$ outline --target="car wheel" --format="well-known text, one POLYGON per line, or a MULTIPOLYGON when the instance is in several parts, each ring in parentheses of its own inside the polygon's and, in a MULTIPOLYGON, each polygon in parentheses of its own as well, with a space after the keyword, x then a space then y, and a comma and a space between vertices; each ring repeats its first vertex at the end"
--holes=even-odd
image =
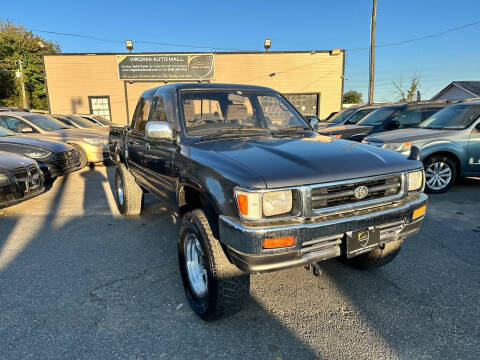
POLYGON ((124 164, 119 164, 116 169, 115 179, 116 189, 116 201, 119 212, 123 215, 127 216, 140 214, 143 206, 143 191, 140 186, 136 183, 135 179, 124 164))
POLYGON ((192 309, 199 317, 207 321, 218 319, 233 315, 242 309, 249 295, 250 283, 249 275, 241 271, 228 260, 219 242, 213 235, 207 218, 202 210, 197 209, 187 213, 183 216, 179 234, 178 246, 179 264, 183 283, 187 298, 192 309))
POLYGON ((445 192, 455 183, 457 175, 456 164, 450 159, 446 157, 442 156, 435 156, 425 160, 424 164, 425 174, 425 187, 427 192, 432 193, 441 193, 445 192))
POLYGON ((367 270, 377 268, 387 264, 393 260, 397 255, 400 251, 403 243, 403 239, 392 241, 383 244, 378 248, 366 253, 357 256, 349 259, 345 257, 342 258, 342 261, 346 264, 352 267, 362 270, 367 270))
POLYGON ((85 152, 81 147, 76 144, 70 144, 77 152, 79 156, 80 160, 80 164, 78 168, 78 169, 82 169, 83 168, 87 165, 87 160, 88 162, 87 156, 85 152))

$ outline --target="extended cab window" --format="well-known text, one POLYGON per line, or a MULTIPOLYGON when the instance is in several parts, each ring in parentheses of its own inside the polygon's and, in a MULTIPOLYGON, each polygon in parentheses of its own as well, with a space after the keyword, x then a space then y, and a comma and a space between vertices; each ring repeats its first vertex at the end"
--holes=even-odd
POLYGON ((167 121, 166 113, 165 109, 164 100, 162 96, 159 96, 156 101, 155 108, 155 109, 152 115, 152 121, 167 121))
POLYGON ((146 123, 148 121, 148 117, 150 112, 151 105, 151 101, 150 97, 145 99, 141 99, 138 104, 135 112, 134 119, 134 129, 135 131, 144 132, 146 123))
POLYGON ((183 112, 186 131, 189 135, 198 136, 239 129, 273 130, 286 127, 308 127, 308 125, 298 112, 279 94, 253 91, 225 90, 210 90, 206 91, 182 91, 182 98, 183 112))

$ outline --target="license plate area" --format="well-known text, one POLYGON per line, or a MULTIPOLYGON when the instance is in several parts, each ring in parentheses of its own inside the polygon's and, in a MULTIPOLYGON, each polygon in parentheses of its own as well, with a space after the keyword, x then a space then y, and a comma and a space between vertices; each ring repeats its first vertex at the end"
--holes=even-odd
POLYGON ((347 233, 346 238, 346 252, 347 258, 351 258, 378 248, 380 245, 380 233, 379 229, 368 229, 357 231, 351 233, 347 233))
POLYGON ((30 192, 34 191, 38 189, 40 185, 40 180, 39 176, 35 176, 35 177, 30 178, 25 182, 26 188, 26 192, 30 192))

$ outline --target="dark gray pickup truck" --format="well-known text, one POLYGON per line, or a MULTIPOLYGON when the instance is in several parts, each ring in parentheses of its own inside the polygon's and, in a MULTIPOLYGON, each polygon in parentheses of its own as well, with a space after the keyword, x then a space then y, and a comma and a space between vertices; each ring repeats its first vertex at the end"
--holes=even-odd
POLYGON ((425 175, 415 147, 409 158, 388 150, 316 134, 314 124, 309 124, 281 94, 269 88, 226 84, 171 84, 145 91, 139 99, 130 128, 111 127, 109 139, 111 158, 117 163, 116 178, 116 194, 119 211, 125 215, 137 215, 141 212, 144 192, 150 192, 158 197, 181 217, 178 239, 179 265, 187 297, 193 310, 204 320, 213 320, 239 311, 248 296, 251 273, 258 273, 311 264, 335 257, 356 268, 368 269, 386 264, 396 256, 402 245, 404 238, 417 232, 425 214, 427 198, 423 192, 425 175))

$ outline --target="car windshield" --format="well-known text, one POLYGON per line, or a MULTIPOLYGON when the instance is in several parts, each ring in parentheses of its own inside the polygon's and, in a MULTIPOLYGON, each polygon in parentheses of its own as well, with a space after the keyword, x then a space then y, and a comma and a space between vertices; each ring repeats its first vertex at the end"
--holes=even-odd
POLYGON ((383 124, 385 120, 391 116, 397 109, 396 107, 381 107, 372 112, 360 121, 359 120, 358 124, 370 126, 375 126, 383 124))
POLYGON ((331 118, 327 120, 327 122, 332 123, 343 123, 348 117, 354 113, 357 108, 356 107, 354 108, 348 108, 341 111, 335 115, 331 118))
POLYGON ((188 135, 197 136, 203 136, 221 133, 230 133, 235 130, 256 130, 260 132, 277 131, 287 131, 312 130, 302 117, 283 97, 276 93, 244 90, 202 90, 200 91, 182 91, 182 97, 183 111, 186 131, 188 135))
POLYGON ((461 105, 455 105, 444 108, 431 116, 420 124, 419 127, 429 129, 444 129, 455 130, 464 129, 470 126, 480 115, 480 105, 468 105, 465 104, 461 105))
POLYGON ((109 120, 99 115, 93 115, 89 116, 85 115, 86 116, 81 115, 86 119, 92 121, 91 119, 93 119, 99 122, 104 125, 108 126, 112 125, 112 122, 109 120))
POLYGON ((25 119, 33 123, 33 124, 46 131, 50 131, 68 128, 68 127, 46 116, 35 114, 33 115, 27 115, 23 116, 25 119))
POLYGON ((355 124, 370 113, 376 109, 373 108, 370 108, 366 109, 361 109, 352 114, 347 120, 347 123, 350 124, 355 124))
POLYGON ((67 115, 68 116, 63 116, 63 117, 72 122, 83 128, 91 127, 95 126, 95 124, 79 116, 67 115))
POLYGON ((12 131, 0 126, 0 137, 11 136, 16 134, 12 131))

